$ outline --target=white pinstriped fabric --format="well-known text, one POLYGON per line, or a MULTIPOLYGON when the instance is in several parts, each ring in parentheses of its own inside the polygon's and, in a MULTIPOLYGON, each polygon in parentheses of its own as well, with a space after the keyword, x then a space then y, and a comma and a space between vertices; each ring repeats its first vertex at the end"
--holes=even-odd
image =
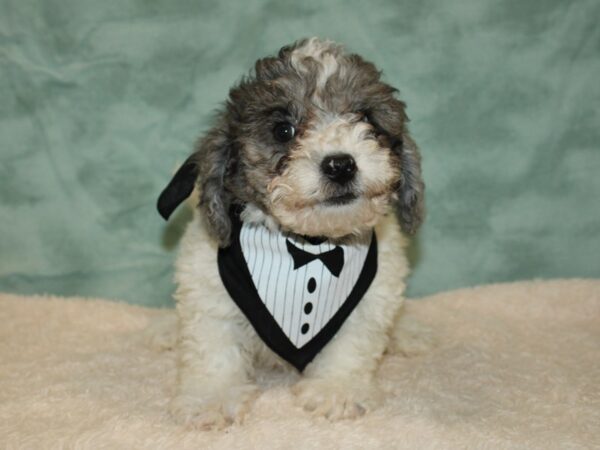
POLYGON ((333 276, 325 265, 317 258, 294 271, 293 257, 288 253, 286 245, 288 238, 296 247, 315 255, 332 250, 337 246, 327 241, 314 245, 295 235, 271 230, 262 225, 243 223, 240 235, 240 242, 243 255, 260 298, 284 333, 296 348, 301 348, 315 336, 330 320, 346 300, 356 283, 362 270, 371 242, 371 236, 366 236, 364 242, 348 245, 340 245, 344 253, 344 265, 338 277, 333 276))

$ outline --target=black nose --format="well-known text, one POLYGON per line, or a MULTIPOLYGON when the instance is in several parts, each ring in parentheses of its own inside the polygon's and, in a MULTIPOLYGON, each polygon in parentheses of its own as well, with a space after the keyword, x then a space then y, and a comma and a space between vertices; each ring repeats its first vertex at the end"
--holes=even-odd
POLYGON ((352 180, 357 170, 356 164, 354 158, 348 154, 339 153, 325 157, 321 164, 321 170, 330 180, 340 184, 346 183, 352 180))

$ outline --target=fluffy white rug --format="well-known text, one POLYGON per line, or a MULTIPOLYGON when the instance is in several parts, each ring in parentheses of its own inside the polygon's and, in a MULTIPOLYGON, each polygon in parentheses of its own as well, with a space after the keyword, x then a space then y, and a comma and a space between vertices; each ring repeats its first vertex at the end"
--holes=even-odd
POLYGON ((407 314, 430 326, 439 345, 419 356, 387 355, 378 376, 388 393, 386 404, 380 409, 356 421, 331 422, 311 416, 295 407, 285 379, 271 372, 263 375, 267 388, 244 423, 219 432, 190 431, 174 424, 166 411, 173 388, 175 372, 173 351, 158 353, 148 348, 139 336, 151 318, 173 313, 100 300, 0 295, 0 446, 10 448, 196 448, 344 448, 468 449, 489 448, 583 449, 600 448, 600 280, 557 280, 514 283, 454 291, 408 302, 407 314))

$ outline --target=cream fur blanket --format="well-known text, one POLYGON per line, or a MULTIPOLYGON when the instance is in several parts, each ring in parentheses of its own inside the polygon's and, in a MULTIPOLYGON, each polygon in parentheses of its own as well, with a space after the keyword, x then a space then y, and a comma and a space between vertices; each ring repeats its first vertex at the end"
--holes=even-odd
POLYGON ((107 448, 111 449, 166 448, 254 448, 258 449, 293 448, 473 449, 488 448, 585 449, 600 448, 600 280, 558 280, 514 283, 453 291, 406 303, 407 318, 415 318, 429 327, 438 345, 417 356, 387 355, 378 376, 388 395, 385 406, 358 420, 332 423, 312 417, 295 407, 284 377, 270 372, 263 375, 265 391, 244 423, 219 432, 188 430, 173 424, 166 409, 174 384, 175 369, 173 351, 157 352, 150 349, 140 337, 150 318, 173 313, 106 301, 0 295, 0 448, 107 448))

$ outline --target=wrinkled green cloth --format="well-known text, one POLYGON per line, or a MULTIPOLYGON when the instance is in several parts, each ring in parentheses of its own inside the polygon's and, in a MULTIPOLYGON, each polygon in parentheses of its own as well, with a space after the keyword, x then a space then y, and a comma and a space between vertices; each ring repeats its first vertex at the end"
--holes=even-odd
POLYGON ((187 157, 197 136, 208 129, 212 112, 224 99, 230 86, 259 58, 300 37, 316 35, 337 40, 376 63, 408 104, 412 133, 423 151, 428 219, 409 251, 414 268, 408 291, 413 296, 472 284, 537 277, 600 277, 600 4, 597 0, 347 1, 284 1, 112 0, 95 2, 79 0, 0 0, 0 290, 24 293, 54 293, 105 297, 154 306, 171 304, 173 263, 178 236, 189 216, 180 210, 168 225, 155 212, 155 199, 177 165, 187 157))

